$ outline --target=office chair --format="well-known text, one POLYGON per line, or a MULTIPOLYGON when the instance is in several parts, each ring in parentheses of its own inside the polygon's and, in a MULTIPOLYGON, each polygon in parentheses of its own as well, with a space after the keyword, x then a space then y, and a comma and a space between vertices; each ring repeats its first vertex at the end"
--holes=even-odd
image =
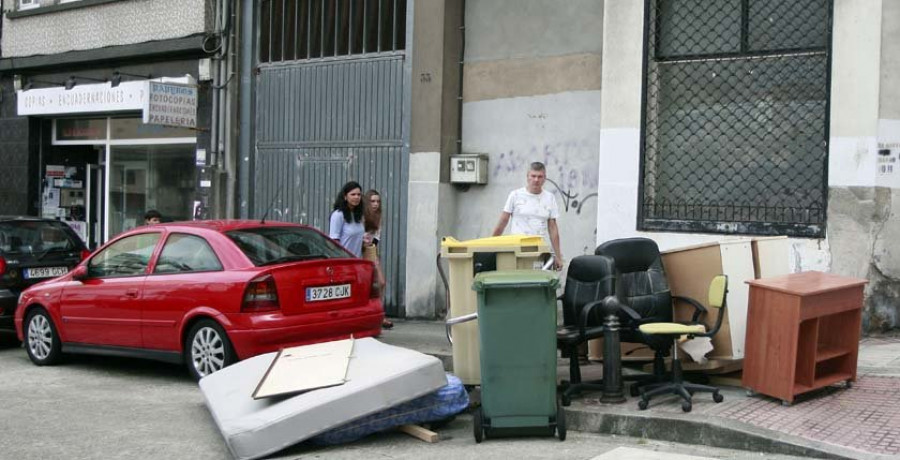
POLYGON ((602 391, 602 384, 598 382, 583 382, 581 377, 578 348, 587 341, 601 337, 603 333, 602 302, 604 298, 614 293, 615 279, 614 261, 606 256, 584 255, 576 257, 570 261, 563 295, 558 299, 562 302, 563 318, 563 326, 557 329, 557 347, 562 350, 563 357, 569 357, 569 382, 563 381, 562 406, 568 406, 571 402, 571 397, 586 390, 602 391))
POLYGON ((668 338, 643 333, 638 327, 645 323, 671 322, 673 317, 673 299, 683 300, 692 304, 698 304, 695 300, 671 295, 658 245, 652 239, 637 237, 611 240, 602 244, 595 249, 595 254, 609 257, 614 260, 616 270, 617 282, 615 289, 616 296, 622 304, 620 318, 620 342, 645 344, 654 350, 653 371, 651 375, 628 376, 626 380, 635 380, 630 389, 631 396, 638 396, 640 384, 654 383, 667 381, 665 358, 669 353, 671 342, 668 338))
POLYGON ((685 336, 689 339, 696 337, 712 337, 717 333, 721 326, 725 312, 728 279, 726 275, 718 275, 711 281, 708 297, 708 307, 721 309, 715 324, 711 331, 706 331, 706 326, 698 322, 699 316, 708 312, 702 305, 694 304, 696 310, 691 323, 682 323, 664 322, 640 324, 639 328, 642 333, 666 338, 672 346, 673 351, 672 368, 672 380, 667 383, 659 383, 651 384, 640 387, 641 400, 638 405, 641 410, 647 409, 650 399, 657 395, 670 394, 680 395, 682 399, 682 410, 690 413, 692 406, 692 395, 696 392, 711 392, 715 403, 721 403, 724 398, 716 387, 691 383, 683 381, 681 361, 678 357, 678 347, 677 342, 681 336, 685 336))

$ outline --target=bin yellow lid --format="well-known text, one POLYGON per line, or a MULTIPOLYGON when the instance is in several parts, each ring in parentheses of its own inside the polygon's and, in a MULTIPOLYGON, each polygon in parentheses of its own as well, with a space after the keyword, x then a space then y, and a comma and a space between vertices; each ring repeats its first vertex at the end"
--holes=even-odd
POLYGON ((449 236, 442 238, 441 246, 447 248, 459 248, 504 247, 539 246, 544 244, 544 240, 541 236, 529 235, 502 235, 500 236, 482 238, 463 241, 459 241, 454 238, 449 236))

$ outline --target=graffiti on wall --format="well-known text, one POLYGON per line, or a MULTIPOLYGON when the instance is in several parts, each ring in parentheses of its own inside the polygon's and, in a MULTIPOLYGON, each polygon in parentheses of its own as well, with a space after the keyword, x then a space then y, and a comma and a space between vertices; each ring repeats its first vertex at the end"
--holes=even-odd
POLYGON ((494 164, 491 170, 492 177, 496 178, 518 173, 524 174, 532 161, 542 161, 547 169, 548 182, 554 186, 551 192, 558 194, 562 201, 565 213, 572 211, 580 215, 587 201, 598 196, 596 192, 599 181, 599 173, 595 163, 597 156, 597 144, 586 139, 570 140, 547 144, 534 145, 524 150, 511 149, 492 158, 494 164))

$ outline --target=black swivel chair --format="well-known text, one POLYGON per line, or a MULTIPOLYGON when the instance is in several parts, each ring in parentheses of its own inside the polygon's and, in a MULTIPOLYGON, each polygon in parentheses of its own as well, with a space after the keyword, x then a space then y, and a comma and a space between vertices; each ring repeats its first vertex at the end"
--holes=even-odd
POLYGON ((629 376, 629 380, 639 380, 631 388, 630 394, 638 397, 640 385, 666 381, 665 357, 669 355, 672 344, 671 338, 641 332, 639 328, 641 324, 671 322, 673 317, 673 297, 698 306, 696 300, 671 295, 658 245, 652 239, 637 237, 607 241, 596 248, 595 254, 609 257, 614 260, 617 275, 616 296, 622 304, 620 319, 621 324, 620 337, 621 342, 646 344, 654 351, 653 374, 643 377, 629 376))
POLYGON ((578 347, 590 340, 603 336, 603 320, 601 312, 604 298, 614 293, 615 281, 615 269, 613 260, 607 257, 592 255, 584 255, 573 258, 570 262, 563 295, 560 299, 562 304, 564 325, 557 330, 557 347, 562 350, 563 357, 569 357, 569 382, 563 382, 562 405, 569 406, 572 396, 587 390, 599 391, 604 388, 600 382, 583 382, 581 376, 578 347))

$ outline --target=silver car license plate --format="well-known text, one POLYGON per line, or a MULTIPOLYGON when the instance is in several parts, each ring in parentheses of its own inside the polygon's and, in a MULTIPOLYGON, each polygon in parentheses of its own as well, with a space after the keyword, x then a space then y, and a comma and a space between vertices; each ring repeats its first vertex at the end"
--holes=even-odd
POLYGON ((306 290, 306 301, 311 302, 347 298, 351 296, 351 284, 342 284, 340 285, 309 287, 306 290))
POLYGON ((47 278, 56 277, 66 274, 68 271, 67 267, 41 267, 37 268, 29 268, 24 271, 24 277, 27 279, 47 278))

